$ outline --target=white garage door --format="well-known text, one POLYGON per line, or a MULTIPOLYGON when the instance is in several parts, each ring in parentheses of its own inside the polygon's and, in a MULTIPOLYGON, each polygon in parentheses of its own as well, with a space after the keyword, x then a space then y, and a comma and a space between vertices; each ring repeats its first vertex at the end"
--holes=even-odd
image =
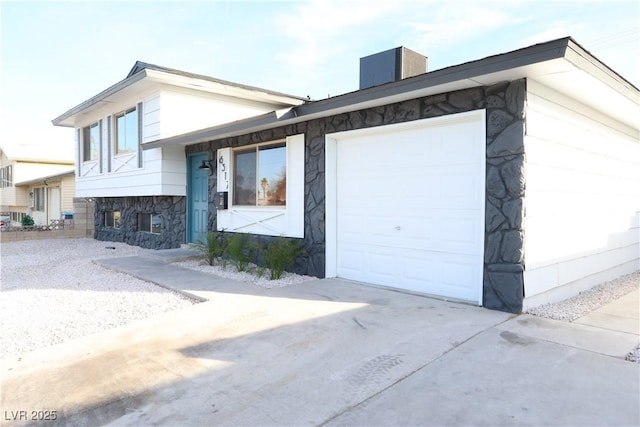
POLYGON ((345 133, 337 138, 336 157, 336 256, 336 271, 338 277, 451 298, 482 303, 482 276, 484 243, 485 147, 484 114, 451 115, 446 119, 431 119, 408 125, 396 125, 377 128, 376 132, 361 135, 345 133))

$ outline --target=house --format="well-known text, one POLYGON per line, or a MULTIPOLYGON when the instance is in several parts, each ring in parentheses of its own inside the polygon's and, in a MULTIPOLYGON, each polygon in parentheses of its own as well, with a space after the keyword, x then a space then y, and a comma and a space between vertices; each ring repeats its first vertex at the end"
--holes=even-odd
POLYGON ((23 217, 28 214, 33 218, 36 225, 47 225, 53 220, 65 219, 63 213, 73 214, 73 200, 75 192, 75 184, 73 154, 67 154, 62 150, 52 150, 45 147, 29 145, 8 145, 0 148, 0 174, 1 182, 0 187, 1 211, 8 225, 20 225, 23 217))
MULTIPOLYGON (((171 136, 145 134, 136 154, 144 160, 134 168, 156 167, 153 183, 160 189, 170 173, 182 193, 141 203, 134 180, 118 187, 119 197, 96 186, 82 188, 97 198, 96 238, 142 244, 137 234, 156 234, 155 247, 176 246, 193 238, 189 228, 207 214, 207 230, 251 233, 259 240, 281 235, 302 240, 306 251, 296 271, 320 277, 337 277, 482 305, 488 308, 518 313, 524 308, 568 297, 590 286, 640 269, 640 124, 640 91, 569 37, 426 73, 426 59, 402 47, 361 59, 361 89, 315 102, 310 101, 236 120, 220 120, 209 127, 171 136), (113 233, 112 215, 120 217, 120 233, 113 233), (211 171, 203 185, 203 165, 211 171)), ((54 124, 76 126, 80 151, 86 127, 117 112, 111 108, 82 122, 85 110, 98 103, 102 94, 55 120, 54 124)), ((80 165, 79 178, 88 167, 95 173, 118 173, 109 164, 113 141, 93 164, 80 165)), ((155 125, 158 116, 138 115, 144 126, 155 125)), ((139 98, 137 109, 156 98, 139 98)), ((114 138, 103 129, 105 142, 114 138)))

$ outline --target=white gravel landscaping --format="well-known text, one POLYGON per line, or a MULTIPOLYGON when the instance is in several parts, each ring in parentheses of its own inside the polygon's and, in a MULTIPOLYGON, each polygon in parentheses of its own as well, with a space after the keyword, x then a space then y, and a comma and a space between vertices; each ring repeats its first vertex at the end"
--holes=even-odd
MULTIPOLYGON (((1 243, 0 284, 0 329, 2 333, 2 342, 0 346, 0 358, 18 355, 73 339, 107 330, 127 323, 191 305, 197 302, 182 295, 125 274, 116 272, 94 264, 93 260, 114 257, 136 256, 153 253, 154 251, 121 243, 99 241, 91 239, 51 239, 1 243)), ((271 280, 244 272, 237 272, 229 264, 224 270, 221 266, 212 267, 202 261, 193 260, 174 263, 181 267, 188 268, 269 288, 298 284, 315 278, 285 272, 280 280, 271 280)))
POLYGON ((52 239, 1 243, 0 298, 0 329, 2 333, 2 342, 0 346, 0 358, 18 355, 65 341, 113 328, 133 321, 191 305, 195 302, 181 295, 127 275, 109 270, 92 263, 94 259, 140 255, 149 250, 118 243, 97 241, 92 239, 52 239))
MULTIPOLYGON (((608 282, 603 283, 585 291, 571 298, 559 302, 542 305, 528 310, 528 313, 536 316, 565 321, 573 321, 580 318, 612 301, 640 288, 640 271, 635 272, 608 282)), ((638 346, 627 355, 626 359, 640 364, 640 346, 638 346)))
POLYGON ((269 280, 269 272, 267 269, 262 276, 256 274, 256 265, 249 265, 254 272, 239 272, 230 264, 223 265, 219 263, 213 266, 209 265, 206 261, 196 260, 188 260, 172 263, 175 265, 181 267, 216 275, 217 276, 231 279, 267 288, 273 288, 299 284, 309 280, 317 279, 314 277, 294 274, 289 272, 284 272, 280 279, 276 280, 269 280))

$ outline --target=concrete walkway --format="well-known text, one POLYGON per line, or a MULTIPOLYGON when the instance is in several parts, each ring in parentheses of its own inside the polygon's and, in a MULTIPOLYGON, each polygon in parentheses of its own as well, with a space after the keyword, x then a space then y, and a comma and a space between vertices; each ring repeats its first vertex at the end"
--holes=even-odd
POLYGON ((638 291, 632 293, 572 323, 509 314, 332 279, 315 280, 283 288, 265 289, 177 267, 164 262, 182 256, 183 252, 161 252, 155 257, 131 257, 99 261, 101 265, 208 300, 199 304, 14 358, 2 360, 2 425, 21 425, 22 410, 31 418, 31 410, 56 411, 56 420, 37 425, 248 425, 591 425, 640 425, 640 365, 623 360, 625 355, 639 343, 638 291))

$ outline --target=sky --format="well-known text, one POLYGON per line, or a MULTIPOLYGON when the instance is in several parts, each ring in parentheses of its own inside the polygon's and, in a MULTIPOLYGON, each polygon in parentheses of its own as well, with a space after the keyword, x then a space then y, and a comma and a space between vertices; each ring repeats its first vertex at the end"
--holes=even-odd
POLYGON ((136 60, 299 96, 320 99, 358 90, 360 57, 402 46, 427 56, 430 71, 564 37, 571 36, 586 49, 633 84, 640 88, 640 1, 541 1, 402 0, 388 1, 365 0, 253 1, 42 1, 38 2, 0 0, 0 147, 13 144, 42 144, 68 149, 73 147, 73 130, 52 126, 51 120, 125 78, 136 60))

